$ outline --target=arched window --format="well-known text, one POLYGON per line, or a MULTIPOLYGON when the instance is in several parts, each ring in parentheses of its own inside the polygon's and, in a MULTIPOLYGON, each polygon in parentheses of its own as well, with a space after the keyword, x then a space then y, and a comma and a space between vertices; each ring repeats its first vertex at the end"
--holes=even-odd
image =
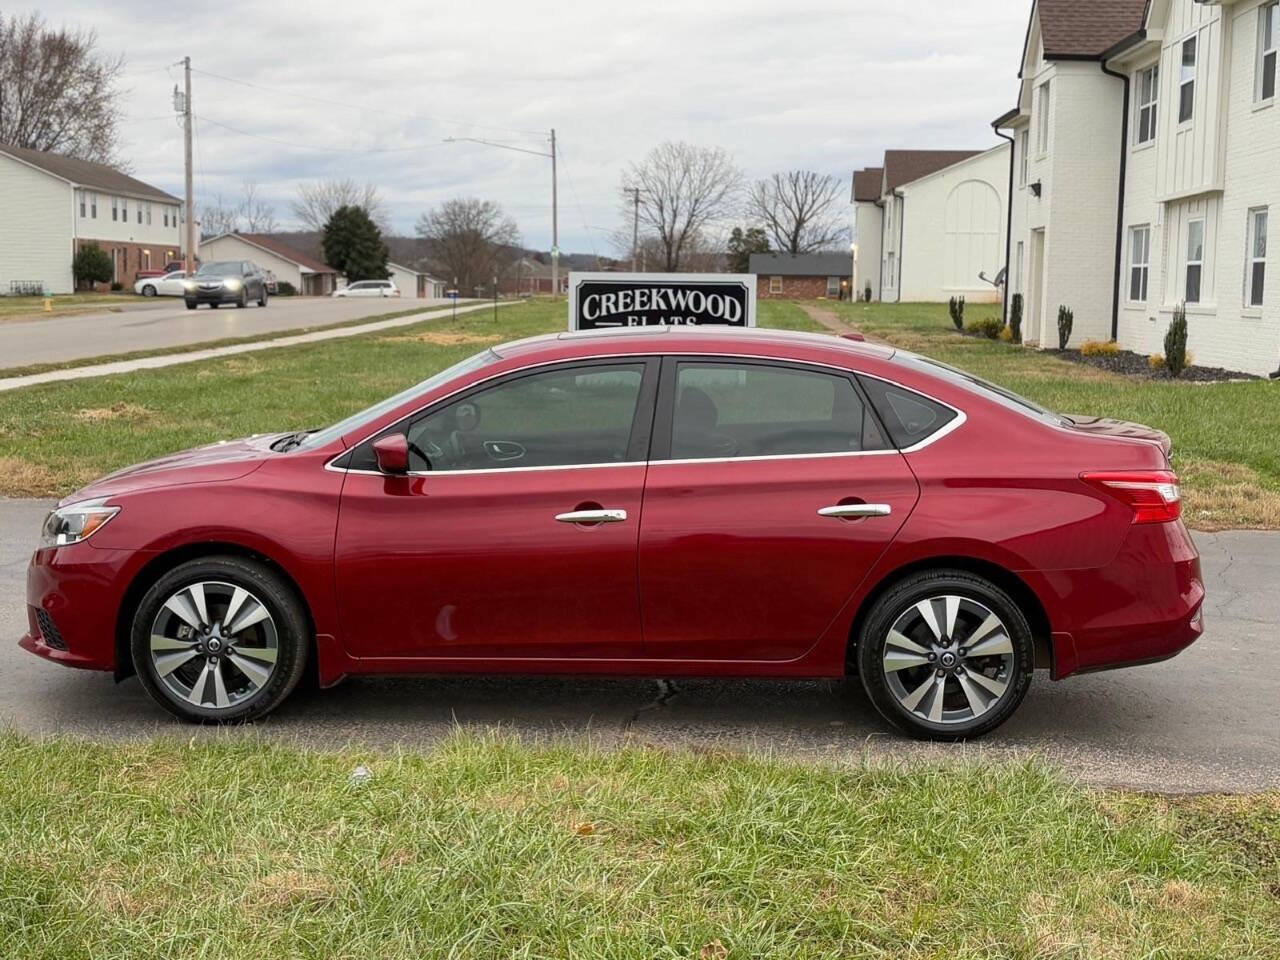
POLYGON ((979 180, 968 180, 960 183, 952 190, 946 202, 944 224, 944 284, 947 289, 972 289, 984 286, 978 275, 983 272, 993 278, 1002 265, 1000 248, 1001 206, 998 193, 989 183, 979 180))

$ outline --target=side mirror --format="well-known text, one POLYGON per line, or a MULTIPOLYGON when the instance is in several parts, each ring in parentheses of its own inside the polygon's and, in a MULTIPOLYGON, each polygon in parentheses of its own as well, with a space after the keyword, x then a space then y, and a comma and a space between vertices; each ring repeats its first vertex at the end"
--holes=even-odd
POLYGON ((379 470, 384 474, 395 475, 401 475, 408 472, 409 464, 409 454, 407 437, 403 434, 395 433, 378 439, 373 446, 379 470))

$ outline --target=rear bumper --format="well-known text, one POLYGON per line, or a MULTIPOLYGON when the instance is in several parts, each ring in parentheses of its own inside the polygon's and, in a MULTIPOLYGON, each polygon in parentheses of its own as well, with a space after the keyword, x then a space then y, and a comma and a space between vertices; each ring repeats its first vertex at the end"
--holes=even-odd
POLYGON ((1177 523, 1134 525, 1113 561, 1102 568, 1040 574, 1035 588, 1045 602, 1053 630, 1055 680, 1077 673, 1117 668, 1160 661, 1178 654, 1202 635, 1204 590, 1198 553, 1184 525, 1177 523))
POLYGON ((37 550, 28 566, 26 595, 29 631, 18 640, 21 648, 43 658, 72 667, 108 671, 116 669, 116 623, 122 597, 143 557, 136 551, 99 549, 87 542, 70 547, 37 550))

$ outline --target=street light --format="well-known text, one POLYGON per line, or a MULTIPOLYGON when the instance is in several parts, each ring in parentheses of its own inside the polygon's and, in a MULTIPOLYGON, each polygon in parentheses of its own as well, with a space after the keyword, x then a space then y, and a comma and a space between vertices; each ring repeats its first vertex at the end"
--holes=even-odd
POLYGON ((552 224, 553 230, 551 254, 552 262, 552 296, 558 295, 558 260, 559 256, 558 239, 558 192, 557 169, 556 132, 553 127, 550 131, 550 153, 472 137, 449 137, 442 141, 447 143, 468 142, 550 158, 551 162, 552 184, 552 224))

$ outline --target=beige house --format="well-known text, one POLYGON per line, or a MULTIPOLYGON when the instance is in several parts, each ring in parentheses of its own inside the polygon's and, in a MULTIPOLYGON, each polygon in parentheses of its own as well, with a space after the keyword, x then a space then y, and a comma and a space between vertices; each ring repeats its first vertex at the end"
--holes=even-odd
POLYGON ((269 235, 232 232, 202 241, 199 246, 200 261, 235 260, 250 260, 274 274, 276 280, 290 283, 299 294, 311 296, 327 296, 340 286, 344 280, 336 269, 288 245, 269 235))
POLYGON ((446 283, 421 270, 388 261, 388 277, 396 286, 403 298, 421 299, 431 301, 446 299, 446 283))

